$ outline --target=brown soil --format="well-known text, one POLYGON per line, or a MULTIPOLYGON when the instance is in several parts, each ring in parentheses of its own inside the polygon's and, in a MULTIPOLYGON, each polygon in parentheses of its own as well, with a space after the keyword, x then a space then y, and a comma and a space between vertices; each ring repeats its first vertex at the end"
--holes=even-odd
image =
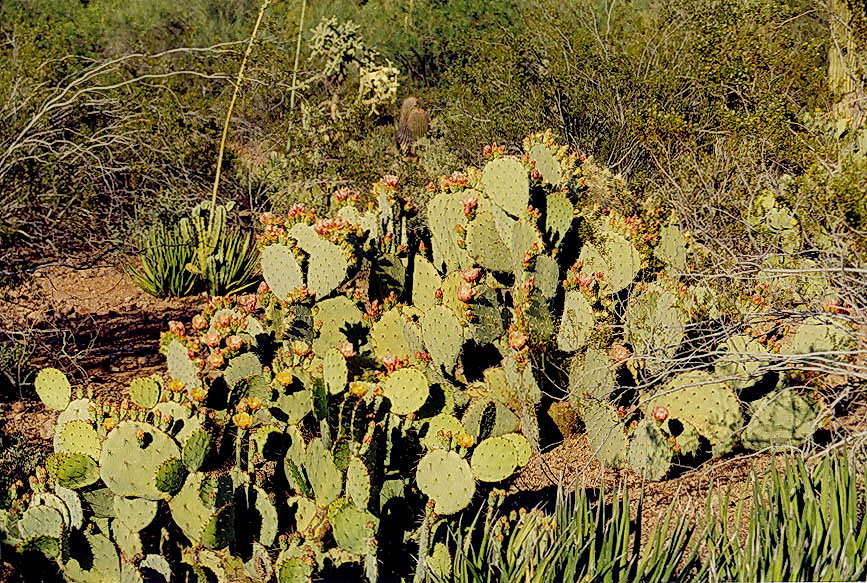
MULTIPOLYGON (((203 301, 202 297, 179 299, 160 299, 150 296, 135 286, 118 265, 102 264, 82 270, 67 267, 53 266, 38 271, 24 283, 0 293, 0 333, 26 341, 33 348, 32 363, 36 368, 51 366, 61 369, 78 385, 91 387, 101 396, 121 398, 122 390, 131 379, 163 371, 164 360, 157 350, 160 333, 166 329, 169 320, 186 320, 196 313, 203 301)), ((52 425, 56 415, 46 410, 34 396, 24 394, 13 402, 0 402, 0 432, 35 442, 44 441, 53 434, 52 425)), ((0 395, 0 401, 10 396, 0 395)))

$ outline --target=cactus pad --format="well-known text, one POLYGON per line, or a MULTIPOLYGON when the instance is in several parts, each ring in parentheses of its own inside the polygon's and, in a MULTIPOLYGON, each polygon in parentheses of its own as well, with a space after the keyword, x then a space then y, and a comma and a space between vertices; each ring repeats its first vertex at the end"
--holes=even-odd
POLYGON ((334 463, 332 455, 324 446, 321 439, 315 438, 308 444, 304 464, 307 476, 313 489, 317 504, 321 507, 326 507, 339 497, 343 488, 343 482, 342 475, 334 463))
POLYGON ((516 217, 522 216, 526 212, 529 195, 529 185, 526 170, 519 160, 513 157, 503 157, 488 162, 484 168, 482 178, 485 190, 493 202, 503 210, 516 217))
POLYGON ((146 378, 140 378, 133 380, 128 389, 130 397, 133 403, 145 409, 151 409, 159 402, 161 394, 161 380, 158 375, 154 375, 146 378))
POLYGON ((428 310, 437 304, 436 291, 441 288, 442 284, 441 278, 433 265, 423 257, 417 255, 414 260, 412 284, 412 302, 414 306, 424 311, 428 310))
POLYGON ((487 211, 477 212, 475 219, 468 224, 466 236, 466 248, 473 260, 488 270, 505 272, 512 271, 513 267, 512 256, 509 249, 509 243, 501 238, 493 214, 487 211))
POLYGON ((391 403, 391 411, 399 415, 407 415, 415 412, 423 406, 429 395, 429 384, 426 375, 419 369, 412 367, 408 367, 395 371, 386 378, 382 385, 383 393, 391 403))
POLYGON ((539 171, 543 180, 555 186, 559 184, 562 180, 560 165, 548 147, 542 144, 536 144, 531 147, 527 153, 531 161, 535 161, 535 169, 539 171))
POLYGON ((373 515, 350 504, 340 509, 331 520, 335 540, 339 547, 355 554, 366 554, 371 552, 370 540, 375 536, 378 521, 373 515))
POLYGON ((443 367, 449 372, 453 369, 461 350, 463 343, 463 330, 460 322, 449 308, 442 305, 431 307, 421 319, 421 325, 426 348, 434 362, 443 367))
POLYGON ((416 481, 419 488, 422 492, 435 502, 435 510, 438 514, 447 515, 453 514, 467 507, 471 501, 475 491, 475 484, 470 465, 455 452, 437 449, 428 453, 419 461, 416 476, 416 481))
POLYGON ((42 401, 48 408, 60 411, 65 409, 70 402, 71 396, 71 386, 65 374, 59 370, 54 368, 44 368, 38 373, 34 383, 36 392, 42 401))
POLYGON ((633 469, 647 479, 654 481, 661 480, 669 471, 673 457, 673 453, 665 435, 660 431, 656 423, 649 419, 644 419, 637 426, 628 450, 628 462, 633 469))
POLYGON ((97 432, 89 422, 75 420, 64 424, 60 430, 57 451, 61 453, 76 453, 85 455, 94 459, 99 457, 101 449, 101 444, 99 436, 97 432))
POLYGON ((481 481, 488 482, 500 482, 511 476, 518 464, 518 453, 515 446, 509 438, 501 437, 492 437, 484 440, 475 447, 471 460, 471 468, 475 477, 481 481))
POLYGON ((432 418, 428 423, 426 434, 421 441, 422 445, 427 449, 450 449, 454 444, 458 436, 465 432, 465 428, 457 418, 452 415, 443 413, 432 418))
POLYGON ((566 352, 570 352, 578 350, 584 346, 594 326, 595 322, 591 305, 581 290, 571 290, 566 292, 564 301, 563 314, 557 334, 557 344, 559 349, 566 352))
POLYGON ((114 499, 114 508, 117 519, 121 522, 129 529, 136 532, 143 530, 152 522, 156 515, 158 508, 157 502, 140 498, 129 498, 117 496, 114 499))
POLYGON ((741 427, 743 422, 739 400, 732 390, 723 383, 715 381, 711 374, 701 371, 694 371, 680 374, 664 385, 657 394, 649 397, 643 406, 646 413, 658 406, 666 407, 671 417, 689 422, 700 434, 710 441, 714 456, 723 455, 733 447, 736 433, 741 427))
POLYGON ((323 379, 327 388, 329 393, 333 395, 341 393, 345 389, 348 375, 348 370, 345 357, 336 348, 332 348, 325 353, 322 360, 323 370, 323 379))
POLYGON ((673 223, 662 228, 659 235, 659 242, 654 252, 655 257, 672 270, 676 272, 682 272, 686 270, 687 264, 687 247, 686 240, 678 226, 673 223))
POLYGON ((181 454, 179 447, 171 437, 149 424, 132 421, 123 421, 109 434, 103 444, 100 460, 100 474, 105 483, 117 496, 132 496, 154 500, 165 498, 167 494, 158 488, 155 480, 160 467, 171 458, 179 459, 181 454))
POLYGON ((760 399, 751 405, 752 417, 744 429, 742 436, 742 442, 745 447, 756 450, 783 445, 799 446, 812 436, 821 421, 821 411, 806 398, 789 389, 783 389, 760 399))
POLYGON ((58 483, 63 487, 75 490, 91 485, 98 481, 100 477, 99 469, 94 459, 88 456, 75 453, 69 454, 55 454, 58 463, 55 471, 58 483))
POLYGON ((286 245, 277 243, 268 245, 261 250, 260 257, 263 278, 271 290, 279 299, 285 299, 288 295, 304 285, 303 273, 299 264, 291 249, 286 245))
POLYGON ((184 381, 186 388, 190 390, 197 387, 201 387, 202 383, 198 375, 199 369, 188 356, 188 350, 181 342, 174 340, 168 345, 167 352, 167 362, 168 372, 171 378, 184 381))
POLYGON ((583 402, 581 408, 581 415, 585 425, 590 444, 596 458, 606 464, 619 468, 626 461, 628 441, 623 431, 624 427, 612 406, 604 402, 591 401, 583 402))

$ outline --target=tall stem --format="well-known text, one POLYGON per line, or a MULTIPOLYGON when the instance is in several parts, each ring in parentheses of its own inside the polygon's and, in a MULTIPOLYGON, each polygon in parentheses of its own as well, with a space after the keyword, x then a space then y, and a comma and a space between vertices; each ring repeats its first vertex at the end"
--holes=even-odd
POLYGON ((240 92, 246 65, 252 50, 255 37, 256 37, 266 9, 270 3, 270 0, 263 0, 258 16, 247 45, 237 76, 233 94, 227 112, 224 124, 218 155, 216 167, 215 178, 212 191, 211 204, 209 211, 208 231, 212 231, 216 205, 222 165, 228 133, 229 126, 234 107, 240 92))
POLYGON ((292 83, 290 95, 290 112, 294 111, 296 90, 297 72, 298 72, 302 38, 306 6, 306 0, 302 0, 298 31, 298 35, 294 60, 292 83))

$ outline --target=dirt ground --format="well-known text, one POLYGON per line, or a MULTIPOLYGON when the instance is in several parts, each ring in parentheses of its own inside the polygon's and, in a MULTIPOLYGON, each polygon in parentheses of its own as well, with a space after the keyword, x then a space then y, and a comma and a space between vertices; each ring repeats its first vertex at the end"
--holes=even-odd
MULTIPOLYGON (((65 371, 79 385, 93 387, 98 394, 122 399, 125 386, 136 377, 165 372, 164 358, 157 351, 159 336, 170 320, 188 320, 202 307, 205 297, 166 300, 150 297, 131 283, 120 267, 109 263, 81 270, 59 266, 49 267, 38 271, 24 283, 0 294, 0 332, 25 338, 36 346, 32 361, 36 367, 53 366, 65 371)), ((699 470, 687 471, 667 481, 644 483, 633 471, 604 468, 594 458, 586 436, 577 434, 533 458, 510 485, 510 492, 522 503, 529 505, 550 501, 558 485, 598 489, 603 483, 610 494, 619 485, 625 486, 635 511, 642 486, 644 490, 643 523, 650 527, 674 502, 677 513, 697 516, 703 512, 708 489, 733 485, 736 492, 744 487, 752 467, 762 472, 773 461, 770 455, 733 456, 703 464, 699 470)), ((56 414, 47 410, 31 394, 8 401, 0 401, 0 433, 49 447, 56 414)), ((867 426, 867 407, 835 422, 847 434, 856 434, 867 426)), ((4 566, 0 560, 0 581, 15 580, 4 575, 4 566)))

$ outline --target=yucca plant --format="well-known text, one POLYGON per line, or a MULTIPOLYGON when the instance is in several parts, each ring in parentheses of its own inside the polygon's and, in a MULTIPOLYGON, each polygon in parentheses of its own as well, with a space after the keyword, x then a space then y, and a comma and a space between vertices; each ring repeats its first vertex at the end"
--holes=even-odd
POLYGON ((201 282, 198 276, 185 267, 194 259, 195 241, 177 225, 171 226, 155 224, 138 235, 136 243, 141 259, 140 268, 128 263, 125 267, 128 274, 136 285, 149 294, 158 297, 184 297, 198 292, 201 288, 201 282))
POLYGON ((127 270, 134 282, 149 294, 159 297, 183 297, 205 290, 212 296, 236 295, 253 290, 257 282, 255 275, 258 259, 258 252, 252 243, 250 234, 230 228, 227 224, 227 215, 232 209, 232 203, 217 206, 215 223, 209 228, 208 219, 210 212, 209 203, 203 202, 194 207, 188 216, 181 219, 177 225, 170 226, 156 225, 148 229, 136 241, 142 260, 140 269, 132 265, 127 265, 127 270))
MULTIPOLYGON (((456 551, 452 571, 435 575, 436 580, 461 583, 598 582, 638 582, 659 583, 690 580, 697 566, 697 547, 689 548, 693 530, 690 521, 682 515, 675 519, 672 506, 663 521, 657 524, 646 547, 641 549, 641 520, 633 523, 630 518, 628 493, 622 486, 613 495, 614 502, 607 506, 604 493, 598 502, 592 503, 585 490, 577 490, 575 494, 558 493, 553 513, 549 515, 540 510, 520 511, 497 517, 497 501, 490 502, 483 521, 480 513, 466 530, 456 532, 453 540, 456 551)), ((638 506, 639 517, 643 506, 643 494, 638 506)))
POLYGON ((808 469, 801 459, 789 459, 781 471, 774 464, 763 478, 751 473, 753 503, 747 513, 742 496, 732 518, 726 510, 730 507, 731 487, 717 496, 709 495, 704 536, 710 554, 706 561, 707 581, 854 581, 867 579, 867 523, 864 519, 865 485, 863 474, 858 472, 844 455, 835 455, 824 459, 812 469, 808 469), (745 538, 741 533, 742 525, 747 527, 745 538), (719 503, 715 513, 713 502, 719 503))

